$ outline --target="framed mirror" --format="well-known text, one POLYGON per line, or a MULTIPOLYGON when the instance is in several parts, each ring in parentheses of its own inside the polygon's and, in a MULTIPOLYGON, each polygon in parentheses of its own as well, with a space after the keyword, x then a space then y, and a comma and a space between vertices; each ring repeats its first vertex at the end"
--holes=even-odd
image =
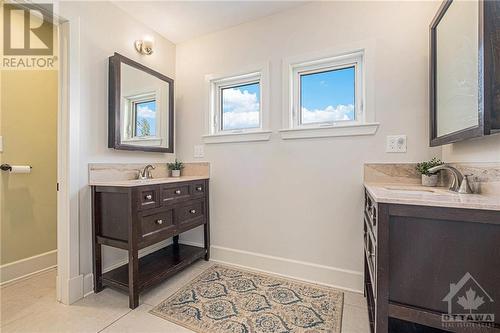
POLYGON ((173 153, 174 149, 174 81, 170 78, 145 66, 115 52, 109 59, 109 96, 108 147, 121 150, 126 150, 173 153))
POLYGON ((499 9, 495 1, 461 1, 445 0, 440 7, 430 26, 430 146, 438 146, 495 133, 500 127, 500 85, 500 72, 497 68, 500 63, 500 35, 496 33, 500 25, 499 9))

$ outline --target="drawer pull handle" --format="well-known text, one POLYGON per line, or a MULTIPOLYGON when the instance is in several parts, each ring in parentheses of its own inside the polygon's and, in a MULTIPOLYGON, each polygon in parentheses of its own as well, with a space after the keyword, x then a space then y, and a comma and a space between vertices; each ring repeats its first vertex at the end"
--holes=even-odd
POLYGON ((175 190, 175 194, 181 194, 181 190, 175 190))
POLYGON ((195 214, 196 212, 196 210, 195 209, 191 209, 189 212, 192 214, 195 214))
POLYGON ((145 199, 150 200, 152 199, 152 195, 150 194, 149 194, 145 196, 145 199))
POLYGON ((202 187, 200 186, 201 187, 196 187, 197 192, 198 191, 202 191, 202 187))
POLYGON ((163 224, 163 220, 159 219, 155 222, 159 225, 163 224))

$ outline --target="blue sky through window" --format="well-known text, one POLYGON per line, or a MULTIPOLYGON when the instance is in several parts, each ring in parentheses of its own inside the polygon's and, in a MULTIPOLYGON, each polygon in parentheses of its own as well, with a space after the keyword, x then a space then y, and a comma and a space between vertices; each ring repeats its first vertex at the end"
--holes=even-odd
POLYGON ((139 102, 135 104, 136 112, 136 131, 135 136, 141 137, 148 136, 156 136, 156 100, 151 101, 139 102))
POLYGON ((304 75, 300 75, 301 91, 301 123, 305 124, 322 122, 355 120, 355 66, 346 68, 304 75))
POLYGON ((230 130, 256 128, 260 125, 260 83, 253 83, 235 87, 223 88, 221 93, 222 105, 222 130, 230 130))

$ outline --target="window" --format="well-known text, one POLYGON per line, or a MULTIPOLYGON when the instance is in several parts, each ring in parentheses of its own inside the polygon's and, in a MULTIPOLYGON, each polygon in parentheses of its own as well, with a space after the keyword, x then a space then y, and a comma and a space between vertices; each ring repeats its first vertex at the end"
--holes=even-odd
POLYGON ((160 112, 156 112, 161 108, 160 102, 161 92, 148 92, 124 97, 124 110, 123 133, 122 133, 124 141, 135 142, 157 141, 161 139, 162 128, 160 112))
POLYGON ((349 67, 309 73, 300 73, 300 104, 299 108, 300 112, 300 117, 299 121, 301 125, 325 123, 331 123, 356 120, 355 113, 355 78, 356 66, 349 66, 349 67))
POLYGON ((377 123, 366 123, 367 118, 364 111, 365 83, 364 61, 366 57, 363 50, 331 57, 317 57, 313 60, 301 59, 295 59, 295 61, 284 61, 284 69, 286 74, 285 89, 286 96, 285 101, 286 113, 283 119, 289 124, 283 129, 279 131, 283 139, 318 137, 374 134, 378 127, 377 123), (359 127, 353 130, 345 129, 359 127))
POLYGON ((156 136, 156 101, 154 100, 145 101, 133 102, 134 122, 135 126, 134 131, 134 137, 141 137, 156 136))
POLYGON ((297 64, 292 67, 293 100, 292 111, 293 127, 310 126, 333 126, 363 121, 362 98, 362 52, 297 64))
POLYGON ((210 111, 208 135, 204 135, 204 143, 211 143, 249 141, 260 141, 269 140, 271 132, 265 130, 268 126, 266 108, 268 104, 267 81, 268 70, 265 65, 261 70, 239 75, 228 76, 208 77, 210 100, 210 111))
POLYGON ((222 87, 220 92, 222 102, 220 111, 222 115, 221 128, 222 131, 233 130, 239 130, 256 128, 260 128, 260 82, 255 82, 237 86, 222 87))

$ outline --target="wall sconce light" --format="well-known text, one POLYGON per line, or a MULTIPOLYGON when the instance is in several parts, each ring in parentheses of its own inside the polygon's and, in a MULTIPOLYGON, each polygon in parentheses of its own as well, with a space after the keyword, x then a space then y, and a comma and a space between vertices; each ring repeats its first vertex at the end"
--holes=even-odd
POLYGON ((141 54, 146 55, 151 55, 153 52, 154 41, 152 37, 146 37, 142 40, 136 40, 134 44, 135 45, 135 49, 141 54))

